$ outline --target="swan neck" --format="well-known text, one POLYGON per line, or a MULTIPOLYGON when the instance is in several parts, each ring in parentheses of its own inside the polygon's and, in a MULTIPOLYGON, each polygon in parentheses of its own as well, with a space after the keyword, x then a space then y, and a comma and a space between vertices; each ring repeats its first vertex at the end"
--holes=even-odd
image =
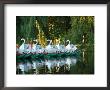
POLYGON ((38 42, 36 39, 36 44, 37 46, 38 42))
POLYGON ((51 45, 52 41, 51 39, 49 45, 51 45))
POLYGON ((69 43, 70 45, 70 40, 69 43))
POLYGON ((58 44, 59 46, 60 42, 60 40, 58 44))
POLYGON ((68 41, 68 43, 69 41, 68 46, 70 43, 69 39, 68 41))
POLYGON ((24 42, 22 43, 25 43, 25 39, 23 39, 24 42))

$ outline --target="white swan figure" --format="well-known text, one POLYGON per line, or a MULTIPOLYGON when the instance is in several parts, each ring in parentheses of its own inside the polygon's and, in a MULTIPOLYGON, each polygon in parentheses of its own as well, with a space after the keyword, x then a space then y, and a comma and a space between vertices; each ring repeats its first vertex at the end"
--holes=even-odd
POLYGON ((56 53, 57 49, 53 46, 55 45, 51 45, 52 41, 53 40, 46 40, 51 42, 46 46, 45 50, 49 53, 56 53))
POLYGON ((25 50, 25 39, 24 38, 20 39, 24 41, 23 42, 21 46, 20 45, 18 52, 19 50, 20 55, 21 53, 22 55, 25 50))
POLYGON ((70 44, 70 40, 65 41, 68 42, 69 42, 67 46, 65 48, 67 52, 73 52, 77 49, 76 45, 70 44))
POLYGON ((41 45, 38 45, 38 40, 37 39, 32 41, 36 41, 36 45, 35 43, 32 48, 32 52, 39 53, 43 53, 44 52, 44 48, 41 47, 41 45))
POLYGON ((61 50, 61 48, 59 44, 60 44, 60 41, 58 39, 59 42, 56 46, 58 50, 56 51, 60 52, 61 50))
POLYGON ((58 51, 63 52, 65 52, 65 46, 60 44, 60 41, 61 40, 56 40, 59 41, 59 43, 55 46, 57 46, 58 51))
POLYGON ((38 40, 37 39, 32 41, 36 41, 36 45, 35 43, 32 48, 32 53, 35 53, 36 51, 36 47, 38 43, 38 40))
POLYGON ((77 45, 74 45, 74 50, 77 50, 77 45))
POLYGON ((59 46, 60 42, 58 39, 57 41, 59 41, 59 43, 55 46, 57 46, 58 50, 60 50, 60 44, 59 46))
POLYGON ((25 49, 25 53, 28 54, 32 52, 32 45, 30 44, 26 45, 29 46, 25 49))
POLYGON ((65 47, 67 51, 70 51, 71 50, 70 41, 68 40, 65 42, 69 42, 67 46, 65 47))

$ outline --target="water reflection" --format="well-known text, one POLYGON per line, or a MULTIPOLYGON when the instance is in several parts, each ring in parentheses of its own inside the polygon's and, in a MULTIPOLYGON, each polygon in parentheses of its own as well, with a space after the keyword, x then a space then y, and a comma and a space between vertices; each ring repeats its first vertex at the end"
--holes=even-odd
POLYGON ((16 73, 19 74, 69 74, 70 73, 71 74, 70 70, 73 70, 71 69, 72 67, 73 66, 77 63, 78 59, 77 58, 72 56, 73 57, 59 58, 46 59, 32 60, 32 62, 29 62, 27 59, 26 62, 17 63, 17 68, 16 73))
POLYGON ((33 74, 31 75, 36 74, 36 75, 39 74, 94 74, 94 48, 91 46, 88 47, 84 48, 85 49, 80 49, 78 56, 73 56, 75 55, 71 56, 62 57, 58 56, 60 57, 47 58, 47 56, 45 59, 40 57, 41 58, 35 58, 37 59, 33 58, 33 59, 28 58, 24 58, 26 59, 28 60, 24 60, 24 59, 23 57, 21 61, 18 60, 20 59, 17 59, 18 62, 17 61, 17 66, 16 73, 21 75, 24 74, 33 74), (19 61, 21 63, 18 63, 19 61))

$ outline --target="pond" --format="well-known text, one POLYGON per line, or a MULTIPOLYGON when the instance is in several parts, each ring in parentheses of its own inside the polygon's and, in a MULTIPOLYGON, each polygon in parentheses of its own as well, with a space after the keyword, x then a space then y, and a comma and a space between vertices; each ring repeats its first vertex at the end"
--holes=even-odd
POLYGON ((16 74, 24 75, 25 74, 94 74, 94 54, 93 50, 89 49, 83 49, 81 50, 80 51, 80 56, 77 56, 79 57, 72 55, 74 56, 62 57, 53 58, 45 59, 34 59, 30 61, 29 60, 25 60, 25 62, 23 62, 17 63, 16 68, 16 74))

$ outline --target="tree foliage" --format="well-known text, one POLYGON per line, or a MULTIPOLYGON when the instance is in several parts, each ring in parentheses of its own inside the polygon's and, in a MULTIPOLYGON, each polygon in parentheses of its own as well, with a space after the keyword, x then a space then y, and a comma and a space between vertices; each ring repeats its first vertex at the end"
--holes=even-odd
POLYGON ((20 39, 23 38, 25 38, 27 42, 31 39, 34 38, 35 38, 35 17, 29 16, 24 17, 26 16, 17 16, 16 19, 16 37, 17 43, 20 43, 20 39))
POLYGON ((92 16, 74 16, 72 17, 71 18, 71 25, 72 27, 70 32, 68 34, 72 37, 69 38, 73 43, 82 44, 83 37, 85 42, 83 43, 94 43, 94 17, 92 16))
POLYGON ((93 44, 94 42, 94 16, 17 16, 16 19, 16 28, 17 42, 19 42, 21 38, 29 39, 33 38, 31 39, 35 38, 35 40, 39 36, 45 37, 47 39, 52 39, 52 40, 56 38, 60 38, 61 42, 62 41, 69 39, 73 44, 82 44, 82 43, 83 39, 84 41, 83 43, 88 44, 93 44), (37 20, 37 25, 36 23, 37 20))

